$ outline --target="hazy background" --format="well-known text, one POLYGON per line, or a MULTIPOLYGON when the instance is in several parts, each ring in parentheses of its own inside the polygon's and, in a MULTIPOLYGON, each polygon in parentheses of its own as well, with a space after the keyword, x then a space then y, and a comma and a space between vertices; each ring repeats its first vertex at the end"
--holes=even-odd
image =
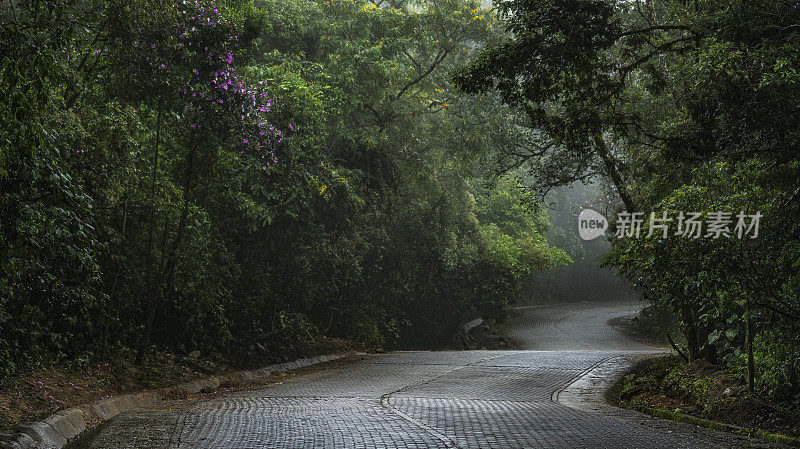
POLYGON ((541 304, 559 302, 621 300, 637 298, 635 290, 623 279, 615 275, 611 270, 596 268, 603 256, 611 247, 607 238, 601 237, 586 242, 580 238, 577 231, 577 215, 582 207, 591 207, 609 218, 607 212, 609 208, 613 208, 618 200, 613 191, 608 191, 598 182, 590 184, 576 183, 570 186, 555 189, 545 196, 545 203, 552 222, 552 229, 545 234, 550 243, 565 250, 575 262, 565 267, 559 267, 548 272, 536 273, 526 287, 526 291, 521 302, 525 304, 541 304))

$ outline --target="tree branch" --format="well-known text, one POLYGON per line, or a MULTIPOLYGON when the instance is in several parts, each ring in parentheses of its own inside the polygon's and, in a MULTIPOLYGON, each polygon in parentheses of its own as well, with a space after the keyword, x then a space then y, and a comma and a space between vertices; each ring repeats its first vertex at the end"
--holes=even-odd
POLYGON ((430 66, 425 71, 405 85, 398 93, 395 98, 399 100, 402 96, 408 89, 417 84, 430 74, 446 57, 450 53, 451 49, 443 48, 439 50, 439 51, 430 66))

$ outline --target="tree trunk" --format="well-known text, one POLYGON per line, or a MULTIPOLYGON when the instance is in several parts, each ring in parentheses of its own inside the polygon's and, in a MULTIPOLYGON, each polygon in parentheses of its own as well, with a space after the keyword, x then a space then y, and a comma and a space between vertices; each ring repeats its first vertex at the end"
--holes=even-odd
POLYGON ((800 393, 800 376, 798 376, 798 370, 800 370, 800 364, 798 363, 798 359, 796 351, 793 351, 791 360, 789 368, 789 380, 791 387, 791 391, 793 396, 800 393))
POLYGON ((697 339, 697 328, 695 320, 688 304, 683 304, 681 307, 681 313, 684 324, 684 331, 686 335, 689 361, 692 362, 699 359, 699 347, 697 339))
POLYGON ((750 303, 748 298, 746 305, 746 336, 747 362, 747 379, 748 391, 753 392, 754 390, 754 383, 755 373, 753 353, 753 342, 754 338, 753 333, 751 318, 750 303))
POLYGON ((157 174, 159 161, 160 143, 160 135, 162 119, 162 102, 159 98, 156 129, 156 140, 153 155, 151 182, 149 198, 151 207, 153 207, 149 224, 146 254, 148 258, 148 264, 145 289, 147 306, 145 330, 139 341, 135 363, 140 364, 142 363, 145 351, 145 347, 149 344, 149 335, 152 328, 152 322, 155 311, 155 296, 153 293, 153 261, 154 255, 152 254, 155 223, 157 220, 157 208, 155 208, 155 195, 157 174))
POLYGON ((157 305, 171 285, 178 256, 178 249, 184 237, 188 217, 189 199, 193 181, 193 173, 196 154, 195 143, 195 134, 191 133, 189 141, 189 147, 184 178, 184 196, 181 214, 174 238, 170 244, 167 252, 165 265, 161 271, 155 284, 156 291, 148 305, 147 319, 142 340, 137 357, 137 364, 142 362, 150 340, 157 305))
POLYGON ((610 152, 605 142, 598 132, 593 137, 596 151, 602 160, 606 169, 620 196, 625 206, 626 212, 635 212, 636 208, 633 200, 610 152))
POLYGON ((196 154, 195 145, 195 134, 192 133, 189 140, 189 152, 187 156, 187 162, 184 181, 184 199, 181 214, 175 236, 167 255, 167 260, 165 268, 166 276, 164 287, 169 288, 172 282, 173 277, 178 258, 178 249, 184 237, 188 217, 189 199, 193 184, 193 177, 196 154))
POLYGON ((712 364, 716 364, 717 360, 717 353, 715 345, 708 342, 709 332, 708 328, 706 326, 698 327, 698 331, 697 342, 704 342, 698 346, 702 347, 701 353, 704 360, 712 364))

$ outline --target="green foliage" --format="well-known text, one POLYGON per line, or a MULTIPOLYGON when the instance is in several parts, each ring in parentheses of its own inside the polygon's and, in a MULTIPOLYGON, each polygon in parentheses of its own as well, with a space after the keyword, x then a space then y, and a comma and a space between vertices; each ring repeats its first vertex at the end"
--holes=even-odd
POLYGON ((690 368, 685 365, 679 365, 669 370, 664 379, 665 386, 692 398, 697 403, 701 405, 706 412, 710 411, 714 405, 714 401, 711 389, 715 386, 715 379, 696 375, 690 372, 690 368))
POLYGON ((475 45, 497 40, 493 17, 476 2, 393 2, 380 8, 367 1, 309 0, 174 4, 159 0, 92 4, 14 2, 20 13, 0 26, 0 216, 0 372, 7 375, 44 360, 86 361, 153 345, 170 349, 217 348, 261 342, 278 351, 320 334, 353 338, 375 346, 432 346, 447 342, 462 321, 475 313, 500 317, 504 306, 515 300, 530 273, 569 261, 541 237, 548 224, 534 197, 508 177, 491 186, 479 163, 516 132, 506 108, 485 97, 460 95, 450 87, 450 71, 469 60, 475 45))
POLYGON ((800 32, 795 25, 800 19, 800 5, 784 0, 690 2, 667 0, 643 2, 521 0, 502 3, 501 18, 509 33, 503 41, 487 47, 470 65, 456 73, 455 81, 463 91, 476 92, 496 88, 504 101, 528 115, 529 126, 553 144, 514 160, 528 165, 548 187, 584 178, 586 173, 599 173, 616 186, 628 211, 660 212, 700 212, 704 218, 717 211, 736 213, 762 213, 758 238, 685 238, 675 236, 617 240, 605 262, 633 280, 647 299, 668 305, 680 320, 690 357, 728 363, 746 377, 754 377, 753 387, 790 401, 800 398, 796 380, 800 308, 798 284, 798 177, 800 134, 797 105, 800 100, 800 32))

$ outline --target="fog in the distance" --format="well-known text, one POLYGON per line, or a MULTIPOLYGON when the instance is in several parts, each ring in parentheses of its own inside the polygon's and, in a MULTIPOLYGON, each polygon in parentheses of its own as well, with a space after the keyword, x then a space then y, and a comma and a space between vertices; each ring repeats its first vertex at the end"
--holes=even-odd
POLYGON ((588 241, 581 240, 577 232, 577 221, 576 216, 582 207, 593 205, 596 211, 606 214, 607 207, 616 205, 613 194, 608 194, 600 183, 589 184, 577 183, 570 186, 554 189, 545 198, 546 207, 553 227, 545 235, 550 243, 566 251, 575 262, 564 267, 558 267, 552 270, 535 274, 527 286, 520 304, 544 304, 562 302, 627 300, 636 298, 636 293, 626 280, 617 276, 608 269, 596 267, 611 246, 607 238, 601 237, 588 241))

